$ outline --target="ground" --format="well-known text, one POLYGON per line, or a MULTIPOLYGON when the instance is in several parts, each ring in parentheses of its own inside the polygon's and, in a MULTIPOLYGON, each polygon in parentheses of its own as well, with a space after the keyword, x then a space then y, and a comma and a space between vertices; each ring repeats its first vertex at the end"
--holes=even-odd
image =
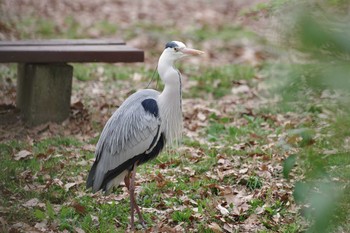
MULTIPOLYGON (((304 178, 305 173, 299 166, 286 175, 286 159, 308 145, 320 145, 328 140, 326 132, 333 111, 311 102, 301 103, 288 107, 280 104, 281 94, 272 88, 271 77, 276 75, 271 67, 284 62, 285 54, 272 44, 279 38, 271 33, 274 20, 268 17, 283 1, 209 1, 205 0, 185 1, 85 1, 53 1, 49 3, 30 0, 9 1, 3 0, 0 4, 0 39, 85 38, 123 38, 128 44, 145 50, 145 62, 141 64, 74 64, 74 75, 71 113, 69 118, 61 124, 50 123, 31 128, 24 126, 15 107, 16 65, 0 65, 0 151, 2 172, 0 176, 0 229, 6 232, 124 232, 129 230, 129 202, 127 189, 123 185, 110 195, 94 194, 84 188, 89 169, 94 160, 95 145, 106 121, 125 98, 136 90, 147 86, 165 43, 171 40, 181 40, 191 47, 205 51, 205 55, 180 61, 177 66, 183 75, 184 91, 183 107, 184 125, 183 139, 180 147, 166 149, 159 157, 138 169, 136 185, 137 200, 143 212, 148 226, 147 232, 303 232, 310 224, 302 215, 308 204, 297 204, 293 196, 295 182, 304 178), (316 125, 320 131, 310 133, 305 129, 316 125)), ((337 173, 333 178, 343 185, 348 177, 337 173)), ((335 159, 332 165, 345 171, 347 167, 335 159)), ((333 93, 323 92, 322 97, 332 103, 333 93)), ((334 148, 323 146, 320 150, 328 150, 329 155, 335 154, 334 148)), ((153 80, 152 88, 161 89, 161 84, 153 80)), ((280 69, 277 78, 283 78, 284 73, 280 69)), ((349 164, 346 157, 343 164, 349 164)), ((142 230, 139 224, 136 229, 142 230)))

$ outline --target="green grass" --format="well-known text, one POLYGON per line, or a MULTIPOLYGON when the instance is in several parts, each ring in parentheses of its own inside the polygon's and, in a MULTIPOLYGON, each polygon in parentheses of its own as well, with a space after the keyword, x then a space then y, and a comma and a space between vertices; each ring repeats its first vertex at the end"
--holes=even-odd
POLYGON ((74 77, 81 81, 87 81, 96 80, 103 77, 105 82, 109 84, 111 80, 116 82, 120 81, 124 81, 133 82, 133 76, 136 74, 140 75, 141 81, 144 81, 145 83, 151 79, 154 70, 149 70, 141 66, 136 65, 132 66, 126 66, 111 64, 87 63, 89 64, 74 64, 74 77))
POLYGON ((11 79, 15 77, 17 73, 17 65, 13 64, 0 64, 0 72, 2 76, 0 77, 4 80, 7 79, 11 79))
POLYGON ((250 176, 248 179, 246 186, 250 189, 253 190, 261 188, 263 185, 262 181, 261 180, 258 176, 250 176))
MULTIPOLYGON (((3 160, 0 166, 3 172, 0 175, 2 191, 1 207, 10 208, 6 218, 10 221, 26 221, 30 222, 41 221, 46 219, 50 222, 54 221, 58 223, 57 230, 61 231, 66 230, 73 231, 75 227, 80 227, 87 230, 87 232, 107 231, 114 231, 116 226, 114 220, 115 216, 119 218, 124 222, 127 222, 128 202, 124 202, 120 204, 107 204, 91 206, 94 201, 91 197, 76 198, 74 194, 75 187, 68 191, 60 184, 54 181, 59 180, 64 183, 74 181, 69 178, 80 175, 82 171, 86 172, 87 168, 75 164, 83 158, 90 157, 92 155, 86 155, 80 149, 83 143, 73 138, 65 137, 56 137, 39 141, 31 145, 15 141, 0 144, 0 155, 3 160), (33 156, 25 160, 14 161, 11 157, 23 148, 33 152, 33 156), (33 198, 37 198, 45 205, 40 207, 36 206, 31 209, 23 208, 24 203, 33 198), (90 213, 97 213, 99 208, 101 212, 98 225, 91 225, 92 221, 90 213), (40 187, 41 188, 30 190, 25 190, 26 184, 40 187), (18 198, 18 202, 13 202, 14 195, 18 198), (61 207, 58 211, 53 207, 57 205, 61 207), (71 202, 79 204, 72 206, 71 202), (74 153, 80 153, 79 157, 74 153)), ((81 184, 78 190, 84 189, 84 184, 81 184)))
POLYGON ((272 133, 276 128, 274 124, 271 120, 264 118, 258 114, 255 116, 242 115, 244 116, 239 117, 245 119, 248 123, 242 126, 235 125, 229 124, 235 121, 235 117, 229 118, 226 117, 222 118, 218 118, 213 114, 210 119, 209 124, 204 134, 207 138, 209 142, 214 142, 222 144, 227 146, 241 142, 246 140, 252 136, 250 135, 254 135, 254 141, 252 140, 249 144, 260 143, 265 143, 266 136, 272 133), (272 126, 272 128, 266 129, 261 127, 266 124, 272 126))
MULTIPOLYGON (((212 94, 215 99, 218 99, 230 93, 232 88, 234 87, 234 81, 244 80, 249 81, 253 79, 256 75, 256 71, 253 67, 245 65, 226 65, 226 66, 211 68, 206 68, 199 74, 191 75, 191 80, 194 80, 198 83, 190 89, 189 93, 185 93, 185 97, 189 98, 190 97, 194 98, 199 97, 207 98, 208 94, 212 94)), ((191 74, 185 70, 188 75, 191 74)))
POLYGON ((21 31, 20 37, 22 38, 26 38, 31 37, 32 34, 40 35, 41 37, 46 38, 50 37, 54 34, 56 34, 58 29, 55 27, 55 23, 52 21, 45 19, 37 18, 27 17, 19 24, 16 25, 17 28, 20 33, 21 31))
POLYGON ((28 16, 24 16, 19 20, 13 22, 16 29, 19 33, 19 37, 23 39, 36 37, 35 38, 49 39, 56 38, 62 38, 78 39, 91 37, 89 29, 90 28, 94 28, 95 32, 99 35, 104 35, 104 37, 113 36, 119 31, 116 23, 105 20, 96 21, 88 28, 82 28, 80 24, 72 16, 68 16, 64 19, 64 23, 60 28, 56 23, 56 22, 49 18, 38 17, 28 16))
POLYGON ((178 211, 174 211, 172 215, 171 214, 172 219, 176 222, 185 222, 189 223, 190 222, 190 218, 192 215, 192 211, 189 209, 183 209, 185 210, 178 211))
POLYGON ((256 34, 241 27, 242 26, 225 25, 219 28, 217 28, 207 25, 209 26, 205 25, 203 26, 195 29, 188 32, 190 37, 197 41, 210 40, 214 39, 226 42, 228 42, 236 40, 240 40, 243 38, 253 39, 257 39, 257 38, 256 34))
MULTIPOLYGON (((201 155, 196 162, 192 160, 192 152, 180 152, 173 149, 164 152, 154 160, 138 168, 139 177, 148 177, 146 182, 140 183, 141 189, 137 201, 142 208, 154 208, 161 211, 168 211, 166 217, 174 226, 181 224, 185 227, 193 227, 204 232, 212 232, 207 224, 218 221, 219 213, 214 203, 225 203, 225 198, 221 195, 222 187, 234 187, 238 190, 243 188, 249 193, 265 193, 248 201, 249 210, 237 217, 225 217, 225 221, 231 224, 243 223, 259 208, 264 208, 258 220, 267 229, 260 232, 299 232, 303 227, 299 214, 289 213, 289 207, 284 200, 274 194, 274 190, 266 186, 272 181, 261 176, 256 172, 262 167, 255 164, 256 161, 264 162, 280 151, 278 146, 265 150, 260 148, 268 143, 267 136, 276 133, 287 133, 287 137, 300 136, 302 140, 292 146, 300 148, 309 148, 311 141, 319 150, 332 148, 336 140, 324 135, 314 142, 315 135, 314 131, 292 131, 266 116, 266 109, 256 109, 253 114, 244 114, 232 112, 219 116, 213 114, 208 116, 208 126, 201 129, 201 134, 210 144, 202 144, 198 141, 184 137, 183 146, 200 150, 201 155), (256 169, 249 170, 244 182, 239 177, 231 176, 218 181, 207 174, 216 174, 215 170, 220 169, 218 162, 221 157, 233 162, 238 155, 243 164, 248 164, 256 169), (277 214, 293 221, 280 226, 272 221, 277 214), (231 150, 232 145, 243 143, 246 147, 241 150, 231 150), (246 123, 242 125, 235 125, 236 119, 243 119, 246 123), (154 179, 161 174, 163 181, 154 179), (194 217, 197 212, 201 217, 194 217), (181 199, 184 195, 188 198, 181 199), (194 172, 190 174, 188 169, 194 172)), ((0 174, 0 184, 2 192, 1 206, 8 208, 6 220, 12 223, 19 221, 34 223, 46 220, 51 224, 55 222, 57 231, 73 231, 77 227, 89 232, 106 232, 113 231, 122 232, 128 227, 129 217, 129 199, 125 198, 117 202, 98 199, 90 196, 85 189, 85 184, 81 183, 67 191, 64 186, 51 182, 55 179, 61 180, 64 184, 75 181, 74 177, 86 177, 89 166, 77 165, 80 161, 92 158, 94 153, 82 150, 82 146, 87 143, 96 144, 97 136, 87 142, 83 142, 73 137, 54 137, 36 141, 31 144, 19 141, 11 141, 0 144, 1 168, 4 172, 0 174), (12 156, 24 149, 33 152, 33 156, 25 160, 15 161, 12 156), (26 208, 21 205, 32 198, 38 198, 44 206, 30 208, 26 208), (24 190, 27 184, 49 186, 44 189, 24 190), (13 201, 14 194, 18 201, 13 201), (26 179, 25 172, 30 175, 26 179)), ((330 176, 339 179, 346 180, 350 176, 346 165, 350 163, 345 152, 326 157, 317 161, 326 161, 330 176)), ((144 216, 149 226, 156 226, 162 217, 157 212, 145 212, 144 216)), ((311 121, 294 126, 309 129, 315 124, 311 121)), ((342 198, 344 217, 347 210, 348 196, 342 198)), ((308 116, 316 117, 319 111, 309 111, 308 116)), ((113 75, 108 76, 107 82, 113 82, 113 75)), ((234 210, 234 205, 225 207, 230 211, 234 210)), ((314 152, 308 156, 317 157, 318 153, 314 152)), ((115 193, 121 195, 123 190, 119 189, 115 193)), ((337 131, 342 135, 349 135, 345 132, 337 131)), ((240 170, 239 166, 230 169, 240 170)), ((273 176, 282 176, 276 172, 273 176)), ((323 134, 330 130, 325 128, 323 134)), ((278 112, 277 108, 270 110, 278 112)), ((339 127, 344 125, 339 121, 339 127)))
MULTIPOLYGON (((269 0, 271 1, 263 2, 259 2, 252 6, 248 8, 244 8, 238 13, 243 16, 245 16, 244 15, 253 17, 254 19, 258 20, 259 13, 263 12, 274 15, 273 14, 280 11, 280 10, 288 7, 288 3, 289 5, 294 2, 290 0, 269 0)), ((328 0, 328 1, 331 5, 332 3, 336 5, 340 3, 345 2, 345 0, 328 0)))

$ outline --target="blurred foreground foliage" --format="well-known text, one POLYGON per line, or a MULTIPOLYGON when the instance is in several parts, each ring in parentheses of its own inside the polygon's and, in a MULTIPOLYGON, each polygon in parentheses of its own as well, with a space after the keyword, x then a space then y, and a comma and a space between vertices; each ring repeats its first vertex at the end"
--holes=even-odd
POLYGON ((306 112, 314 117, 308 124, 301 125, 299 130, 301 141, 298 145, 298 153, 292 155, 284 161, 284 175, 288 178, 294 172, 296 163, 303 174, 303 178, 296 180, 294 194, 295 201, 300 204, 304 216, 309 220, 311 225, 307 232, 350 232, 350 145, 350 114, 349 103, 350 81, 350 17, 348 13, 350 9, 350 2, 339 0, 325 0, 321 1, 287 1, 280 9, 279 16, 284 18, 280 20, 288 23, 282 31, 283 42, 284 48, 298 57, 291 62, 275 65, 272 69, 271 75, 279 79, 279 83, 284 75, 283 85, 279 85, 279 90, 283 97, 282 105, 287 109, 306 112))

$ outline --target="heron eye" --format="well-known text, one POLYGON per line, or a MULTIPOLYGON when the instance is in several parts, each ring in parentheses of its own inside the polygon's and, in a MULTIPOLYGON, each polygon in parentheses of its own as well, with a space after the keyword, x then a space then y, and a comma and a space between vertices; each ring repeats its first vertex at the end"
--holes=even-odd
POLYGON ((179 48, 175 47, 174 46, 174 51, 177 52, 179 51, 179 48))

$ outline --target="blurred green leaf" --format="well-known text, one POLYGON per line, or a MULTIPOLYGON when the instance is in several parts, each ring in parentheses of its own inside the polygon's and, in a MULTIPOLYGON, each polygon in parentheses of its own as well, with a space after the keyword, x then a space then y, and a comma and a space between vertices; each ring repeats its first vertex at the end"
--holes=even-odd
POLYGON ((300 204, 305 202, 309 194, 311 188, 309 184, 307 183, 298 181, 295 185, 295 186, 293 194, 295 201, 300 204))
POLYGON ((296 154, 292 154, 294 155, 291 155, 287 158, 284 160, 283 165, 283 173, 284 177, 288 179, 289 178, 289 174, 293 168, 296 162, 297 155, 296 154))
POLYGON ((310 199, 310 203, 314 211, 313 218, 315 221, 313 225, 309 228, 307 232, 317 232, 321 233, 326 232, 330 232, 330 223, 334 218, 335 211, 338 209, 336 204, 339 199, 341 195, 341 190, 337 186, 330 183, 319 183, 317 186, 317 191, 311 192, 310 199))
MULTIPOLYGON (((350 33, 349 16, 346 9, 350 9, 349 2, 332 0, 316 1, 311 0, 303 3, 294 4, 294 12, 289 16, 295 24, 295 33, 286 32, 289 42, 295 45, 296 52, 300 52, 307 58, 296 64, 283 67, 278 72, 285 75, 286 79, 281 90, 285 105, 291 104, 293 112, 297 107, 299 111, 308 112, 313 120, 299 125, 295 129, 288 131, 288 136, 292 139, 296 138, 298 142, 290 145, 298 148, 298 161, 304 177, 299 179, 295 184, 293 195, 296 202, 301 205, 303 216, 311 222, 307 232, 331 232, 343 225, 348 230, 349 203, 342 201, 344 197, 342 187, 346 187, 349 177, 342 167, 348 167, 349 163, 339 162, 345 160, 343 156, 333 154, 346 150, 343 142, 348 140, 348 127, 346 127, 350 114, 347 108, 349 102, 350 78, 350 33), (335 166, 333 161, 337 161, 335 166)), ((292 155, 283 162, 283 176, 287 179, 296 162, 296 155, 292 155)))

